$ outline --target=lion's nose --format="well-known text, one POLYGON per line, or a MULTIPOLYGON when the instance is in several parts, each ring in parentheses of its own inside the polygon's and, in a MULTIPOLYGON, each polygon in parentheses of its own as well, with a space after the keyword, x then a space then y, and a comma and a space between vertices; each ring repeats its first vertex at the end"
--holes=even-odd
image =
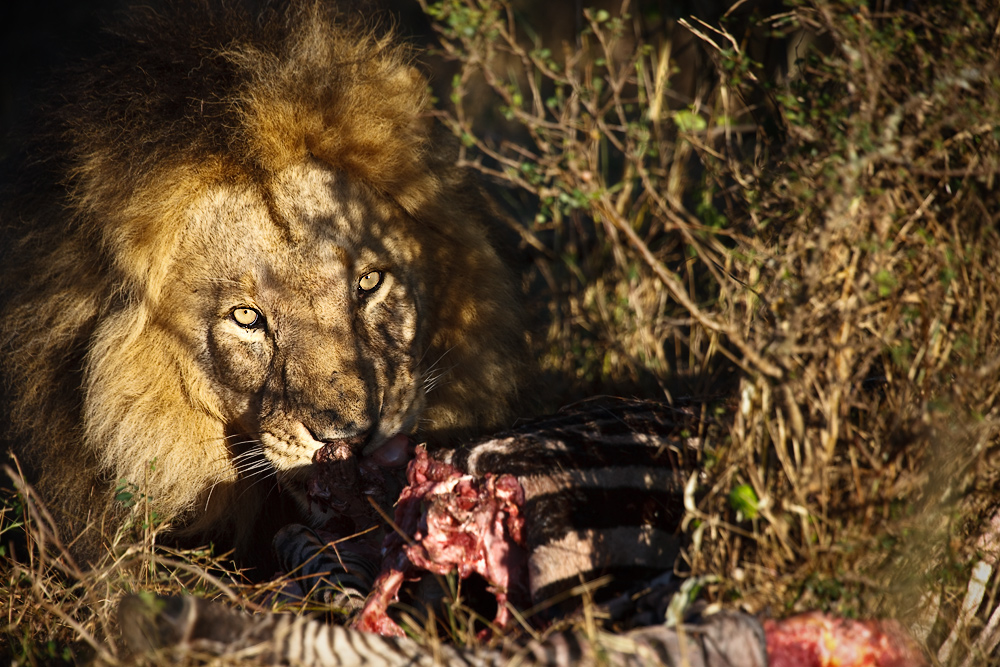
POLYGON ((371 429, 366 426, 360 426, 352 422, 345 424, 336 424, 308 423, 304 424, 314 440, 327 444, 336 443, 349 447, 352 453, 359 454, 370 438, 371 429))

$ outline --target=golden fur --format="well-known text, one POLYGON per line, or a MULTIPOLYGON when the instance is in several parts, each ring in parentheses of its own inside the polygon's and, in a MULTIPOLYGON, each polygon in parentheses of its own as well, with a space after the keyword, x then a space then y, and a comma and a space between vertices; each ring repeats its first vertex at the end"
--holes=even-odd
MULTIPOLYGON (((9 255, 4 258, 2 339, 13 447, 68 536, 108 515, 117 481, 135 482, 182 534, 232 536, 242 546, 262 541, 255 531, 266 492, 297 477, 325 439, 360 438, 369 452, 397 433, 414 433, 437 443, 504 425, 512 413, 526 347, 513 284, 490 243, 496 216, 469 175, 456 167, 454 142, 429 116, 427 86, 403 48, 336 16, 321 4, 295 4, 286 10, 264 10, 261 18, 199 5, 171 17, 148 12, 118 31, 108 52, 70 75, 28 150, 1 210, 9 255)), ((77 550, 92 558, 99 543, 92 535, 77 550)))

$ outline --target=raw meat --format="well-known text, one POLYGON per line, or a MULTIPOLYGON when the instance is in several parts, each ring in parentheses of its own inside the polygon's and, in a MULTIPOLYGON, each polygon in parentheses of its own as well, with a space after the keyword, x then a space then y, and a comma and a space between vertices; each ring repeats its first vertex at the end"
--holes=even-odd
POLYGON ((524 522, 520 509, 524 502, 524 493, 516 478, 511 475, 496 476, 488 474, 480 480, 462 473, 451 465, 432 459, 423 447, 419 447, 407 473, 408 485, 401 494, 395 513, 396 525, 407 537, 392 533, 387 537, 383 549, 383 569, 356 625, 359 629, 391 636, 403 636, 402 630, 387 614, 388 607, 396 598, 403 581, 417 579, 421 570, 444 575, 454 570, 463 580, 474 573, 482 577, 497 600, 496 624, 502 628, 509 619, 508 600, 518 607, 528 602, 527 573, 527 554, 524 548, 523 532, 524 522))
POLYGON ((780 620, 766 620, 764 624, 770 667, 922 667, 928 664, 922 653, 897 622, 891 620, 875 621, 862 621, 838 618, 818 612, 810 612, 780 620))

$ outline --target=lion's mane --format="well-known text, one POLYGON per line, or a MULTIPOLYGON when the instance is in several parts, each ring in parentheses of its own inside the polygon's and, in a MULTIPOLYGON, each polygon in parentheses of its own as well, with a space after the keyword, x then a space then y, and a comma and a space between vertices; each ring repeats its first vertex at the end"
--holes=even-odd
MULTIPOLYGON (((4 238, 2 345, 10 428, 6 436, 68 538, 115 515, 112 489, 120 479, 135 483, 182 533, 228 535, 245 548, 271 483, 242 483, 226 451, 227 425, 220 415, 215 381, 194 359, 203 352, 151 332, 151 321, 171 316, 171 305, 162 298, 176 268, 199 259, 179 254, 193 199, 212 183, 238 182, 263 191, 274 175, 304 159, 315 159, 390 201, 419 225, 413 241, 427 254, 414 281, 425 290, 419 315, 428 333, 424 365, 445 358, 447 374, 430 395, 421 417, 422 436, 438 443, 505 424, 514 410, 525 357, 524 333, 512 281, 492 245, 498 218, 472 178, 456 165, 456 141, 430 117, 428 85, 411 64, 411 51, 316 3, 302 2, 252 15, 206 3, 162 15, 147 9, 111 33, 109 48, 65 76, 14 163, 0 212, 4 238)), ((81 554, 95 556, 100 543, 95 534, 79 541, 81 554)))

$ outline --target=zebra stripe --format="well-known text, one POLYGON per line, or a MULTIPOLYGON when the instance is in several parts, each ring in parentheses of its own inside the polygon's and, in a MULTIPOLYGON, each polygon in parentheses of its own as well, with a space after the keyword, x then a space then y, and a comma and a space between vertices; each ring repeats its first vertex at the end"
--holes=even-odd
POLYGON ((691 667, 733 664, 738 657, 740 667, 767 667, 766 644, 762 627, 752 616, 726 611, 706 618, 695 625, 678 628, 657 625, 614 635, 599 631, 592 639, 577 632, 557 632, 542 640, 531 640, 526 646, 510 645, 503 650, 463 649, 440 643, 428 648, 409 638, 381 637, 308 618, 281 614, 248 615, 216 602, 188 596, 170 598, 144 595, 128 595, 119 604, 118 621, 130 650, 140 652, 169 649, 179 658, 192 655, 229 656, 257 665, 296 665, 300 667, 353 667, 363 665, 384 665, 388 667, 430 667, 441 664, 486 667, 519 664, 527 666, 564 667, 607 665, 636 666, 685 664, 691 667))
POLYGON ((620 526, 601 530, 570 530, 561 538, 536 547, 529 555, 530 588, 533 600, 541 602, 584 581, 591 581, 606 573, 612 573, 620 579, 632 579, 637 568, 644 573, 661 573, 671 569, 682 545, 678 536, 649 526, 620 526))
POLYGON ((304 596, 316 597, 335 612, 349 615, 361 609, 378 573, 379 565, 377 558, 369 557, 346 548, 340 548, 323 540, 312 529, 300 524, 291 524, 282 528, 275 536, 273 544, 279 563, 291 580, 297 583, 304 596))

